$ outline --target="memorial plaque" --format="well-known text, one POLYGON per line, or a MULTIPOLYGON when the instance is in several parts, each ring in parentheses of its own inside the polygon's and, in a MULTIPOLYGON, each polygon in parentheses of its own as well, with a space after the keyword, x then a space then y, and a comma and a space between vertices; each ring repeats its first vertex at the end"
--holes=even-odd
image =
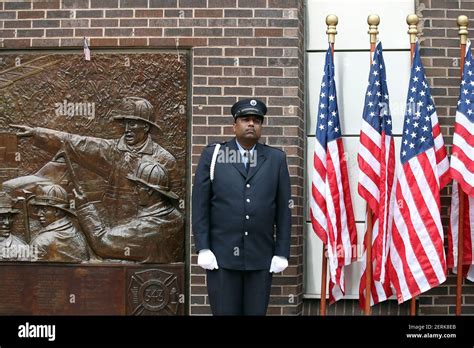
POLYGON ((184 268, 180 265, 157 265, 153 267, 146 265, 137 266, 115 265, 44 265, 38 264, 34 265, 11 263, 0 266, 0 315, 135 315, 184 315, 184 268))
POLYGON ((91 61, 86 61, 81 53, 2 53, 0 64, 0 314, 95 314, 174 315, 183 313, 184 262, 186 199, 188 68, 187 52, 137 51, 131 52, 93 52, 91 61))

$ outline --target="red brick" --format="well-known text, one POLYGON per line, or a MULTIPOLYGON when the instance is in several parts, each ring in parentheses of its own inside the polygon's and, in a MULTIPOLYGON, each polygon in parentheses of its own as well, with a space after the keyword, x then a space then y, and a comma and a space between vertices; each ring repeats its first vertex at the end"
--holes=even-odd
POLYGON ((48 11, 46 12, 47 16, 48 19, 53 18, 71 18, 71 11, 67 10, 59 10, 57 11, 48 11))
POLYGON ((56 28, 60 26, 60 21, 58 20, 32 20, 33 28, 56 28))
POLYGON ((81 9, 88 8, 89 6, 89 0, 62 0, 62 8, 65 9, 81 9))
POLYGON ((13 48, 18 49, 29 48, 30 46, 30 39, 4 39, 3 42, 4 43, 3 47, 6 48, 13 48))
POLYGON ((117 27, 118 25, 119 20, 117 19, 91 19, 90 27, 117 27))
POLYGON ((163 17, 163 10, 136 10, 135 13, 135 17, 148 17, 146 18, 155 17, 163 17))
POLYGON ((256 30, 255 28, 255 36, 258 37, 279 37, 283 36, 283 29, 261 29, 257 28, 256 30))
POLYGON ((174 38, 150 38, 149 40, 149 44, 150 46, 165 47, 174 47, 176 46, 176 42, 174 38))
POLYGON ((50 1, 33 2, 33 9, 59 9, 60 7, 60 0, 48 0, 50 1))
POLYGON ((31 9, 31 3, 29 2, 5 2, 4 5, 4 9, 7 10, 14 10, 27 9, 31 9))
POLYGON ((177 6, 177 0, 149 0, 149 7, 152 8, 176 8, 177 6))
POLYGON ((90 41, 90 46, 93 47, 117 47, 118 45, 118 39, 116 38, 92 38, 90 41))
POLYGON ((60 41, 60 46, 63 47, 83 47, 83 39, 81 38, 61 38, 60 41))
POLYGON ((212 17, 216 18, 223 17, 223 10, 211 10, 205 9, 207 10, 202 10, 196 9, 194 12, 194 16, 197 17, 205 17, 207 18, 212 17))
POLYGON ((155 36, 162 36, 163 32, 162 28, 136 28, 134 31, 135 36, 146 36, 150 37, 155 36))
POLYGON ((15 30, 0 30, 0 38, 14 38, 15 36, 15 30))
POLYGON ((119 0, 91 0, 91 8, 118 8, 119 2, 119 0))
POLYGON ((147 39, 145 38, 120 38, 120 46, 131 46, 129 47, 138 46, 143 46, 141 47, 147 46, 147 39))
POLYGON ((96 28, 98 29, 76 29, 74 32, 74 36, 87 37, 99 37, 103 36, 103 30, 100 28, 96 28))
POLYGON ((15 21, 4 21, 4 28, 31 28, 32 24, 32 21, 30 20, 17 20, 15 21))
POLYGON ((32 47, 59 47, 60 44, 60 40, 58 39, 32 39, 32 47))
POLYGON ((58 38, 65 37, 72 37, 74 33, 74 29, 47 29, 46 32, 46 36, 49 37, 60 37, 58 38))
POLYGON ((120 0, 120 7, 123 8, 147 8, 148 6, 148 0, 120 0))
POLYGON ((107 18, 122 18, 133 17, 133 10, 106 10, 105 13, 107 18))
POLYGON ((179 46, 182 47, 188 47, 203 46, 207 46, 207 39, 205 38, 198 38, 190 37, 186 37, 184 38, 179 38, 179 46))
POLYGON ((235 8, 237 3, 237 0, 208 0, 208 7, 211 8, 235 8))
POLYGON ((42 29, 18 29, 17 32, 17 37, 43 37, 44 35, 44 30, 42 29))
POLYGON ((40 18, 44 18, 45 16, 45 11, 18 11, 18 19, 27 19, 40 18))

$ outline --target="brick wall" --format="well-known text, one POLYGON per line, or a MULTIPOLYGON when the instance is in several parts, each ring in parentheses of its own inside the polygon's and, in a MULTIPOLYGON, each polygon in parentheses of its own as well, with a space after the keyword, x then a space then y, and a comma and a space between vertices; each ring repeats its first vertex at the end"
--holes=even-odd
MULTIPOLYGON (((82 48, 82 36, 89 37, 92 54, 95 48, 153 47, 160 48, 188 48, 192 50, 192 106, 192 146, 190 159, 193 173, 202 149, 207 143, 232 137, 230 106, 241 97, 257 96, 268 104, 268 115, 264 126, 263 139, 267 144, 281 148, 287 153, 294 200, 291 265, 282 275, 274 277, 269 314, 299 314, 302 309, 303 216, 304 124, 304 58, 303 41, 304 25, 304 1, 298 0, 56 0, 41 2, 0 2, 0 48, 4 50, 32 48, 82 48)), ((190 314, 210 314, 205 285, 205 274, 196 264, 192 237, 188 250, 191 254, 189 310, 190 314)))
MULTIPOLYGON (((463 14, 472 19, 474 18, 474 3, 469 1, 441 0, 420 0, 417 4, 417 13, 421 18, 418 29, 422 32, 421 41, 423 63, 426 69, 426 74, 429 80, 444 138, 450 154, 452 140, 460 80, 459 55, 460 54, 458 28, 456 20, 459 15, 463 14)), ((456 297, 456 275, 450 275, 446 283, 424 294, 419 300, 419 315, 437 315, 454 314, 456 297)), ((474 283, 467 281, 463 287, 463 299, 462 314, 474 314, 474 283)), ((449 214, 451 186, 442 192, 442 217, 446 233, 449 220, 449 214)), ((472 38, 472 34, 467 36, 472 38)))

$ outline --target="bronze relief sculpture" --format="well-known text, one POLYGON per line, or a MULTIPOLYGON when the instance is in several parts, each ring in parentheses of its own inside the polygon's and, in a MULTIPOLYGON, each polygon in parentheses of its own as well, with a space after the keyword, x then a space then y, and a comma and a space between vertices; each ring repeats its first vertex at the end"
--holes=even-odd
MULTIPOLYGON (((0 102, 0 112, 5 112, 0 121, 0 154, 2 150, 1 144, 15 136, 20 160, 0 163, 0 214, 1 218, 0 248, 19 245, 29 248, 29 256, 25 258, 0 258, 0 261, 36 261, 70 263, 155 263, 166 264, 184 261, 184 219, 186 140, 186 120, 185 109, 187 93, 185 64, 163 54, 164 62, 151 62, 145 53, 137 62, 138 67, 126 69, 116 63, 118 58, 105 55, 90 67, 90 76, 104 75, 103 80, 88 81, 85 91, 80 88, 79 78, 87 79, 87 73, 77 70, 78 76, 74 76, 74 63, 60 56, 50 59, 51 74, 41 71, 22 80, 0 86, 5 92, 0 102), (165 84, 158 84, 156 75, 168 62, 175 70, 168 68, 162 77, 165 84), (121 72, 107 74, 103 68, 116 69, 121 72), (117 81, 132 83, 129 87, 117 86, 117 81), (34 80, 47 90, 35 88, 34 80), (71 101, 73 93, 81 102, 71 101), (172 114, 163 114, 162 109, 167 110, 172 114), (34 115, 24 112, 33 110, 34 115), (156 105, 149 100, 151 95, 156 105), (10 107, 13 113, 6 113, 10 107)), ((42 57, 41 61, 47 62, 49 57, 42 57)))

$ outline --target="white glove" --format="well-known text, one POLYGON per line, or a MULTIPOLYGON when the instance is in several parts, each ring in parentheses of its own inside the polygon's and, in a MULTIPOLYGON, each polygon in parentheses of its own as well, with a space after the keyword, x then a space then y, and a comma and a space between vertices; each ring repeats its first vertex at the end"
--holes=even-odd
POLYGON ((279 273, 285 270, 288 266, 288 262, 287 258, 279 256, 273 256, 271 264, 270 271, 268 272, 279 273))
POLYGON ((204 269, 210 270, 217 269, 219 268, 217 262, 217 260, 214 254, 211 250, 207 249, 203 249, 199 251, 198 258, 198 262, 197 260, 198 265, 204 269))

